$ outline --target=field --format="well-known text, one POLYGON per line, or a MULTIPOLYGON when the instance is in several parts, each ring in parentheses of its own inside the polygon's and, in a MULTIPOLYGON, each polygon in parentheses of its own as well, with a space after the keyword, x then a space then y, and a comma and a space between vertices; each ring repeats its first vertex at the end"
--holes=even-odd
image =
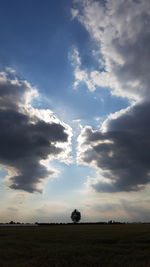
POLYGON ((91 267, 93 266, 104 267, 111 266, 116 267, 120 266, 123 267, 130 266, 143 267, 150 266, 150 224, 127 224, 125 225, 65 225, 30 227, 0 227, 0 267, 49 267, 72 267, 87 266, 91 267))

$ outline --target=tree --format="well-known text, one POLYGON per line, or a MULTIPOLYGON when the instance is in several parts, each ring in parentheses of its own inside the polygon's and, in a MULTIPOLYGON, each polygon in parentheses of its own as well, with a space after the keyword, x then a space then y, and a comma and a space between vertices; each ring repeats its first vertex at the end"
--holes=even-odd
POLYGON ((15 224, 15 222, 14 221, 10 221, 9 224, 15 224))
POLYGON ((81 217, 81 213, 77 210, 75 209, 71 214, 71 218, 74 223, 78 223, 80 221, 81 217))

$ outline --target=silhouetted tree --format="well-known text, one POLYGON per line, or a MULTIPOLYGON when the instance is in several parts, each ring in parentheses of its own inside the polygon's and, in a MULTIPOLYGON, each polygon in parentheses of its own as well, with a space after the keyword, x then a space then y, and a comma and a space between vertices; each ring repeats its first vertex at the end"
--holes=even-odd
POLYGON ((71 218, 74 223, 78 223, 80 221, 81 217, 81 213, 77 210, 75 209, 71 214, 71 218))
POLYGON ((14 221, 10 221, 9 224, 15 224, 15 222, 14 221))

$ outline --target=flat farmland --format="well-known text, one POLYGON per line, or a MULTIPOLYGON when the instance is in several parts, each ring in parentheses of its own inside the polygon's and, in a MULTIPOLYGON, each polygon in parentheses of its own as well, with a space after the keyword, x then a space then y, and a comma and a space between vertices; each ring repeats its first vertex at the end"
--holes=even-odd
POLYGON ((130 266, 143 267, 150 266, 150 224, 123 224, 121 225, 62 225, 30 227, 0 227, 0 267, 35 267, 62 267, 64 266, 69 267, 86 266, 111 267, 109 266, 118 267, 118 266, 125 267, 130 266))

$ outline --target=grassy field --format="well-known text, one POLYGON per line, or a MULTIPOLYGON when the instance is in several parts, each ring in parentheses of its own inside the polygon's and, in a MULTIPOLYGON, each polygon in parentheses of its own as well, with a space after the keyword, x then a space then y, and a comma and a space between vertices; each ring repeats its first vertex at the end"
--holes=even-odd
POLYGON ((128 266, 145 267, 150 266, 150 224, 135 224, 131 225, 127 224, 128 225, 73 225, 30 227, 0 227, 0 267, 35 267, 61 267, 65 266, 68 267, 91 266, 105 267, 109 266, 117 267, 119 266, 124 267, 128 266))

